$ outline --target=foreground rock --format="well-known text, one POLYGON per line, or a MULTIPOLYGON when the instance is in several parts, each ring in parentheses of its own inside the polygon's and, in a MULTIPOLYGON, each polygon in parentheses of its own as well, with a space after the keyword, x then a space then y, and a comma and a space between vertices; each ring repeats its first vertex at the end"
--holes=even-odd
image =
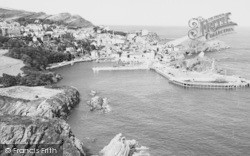
MULTIPOLYGON (((81 143, 73 134, 68 124, 64 120, 58 119, 52 119, 44 117, 30 117, 26 116, 6 115, 0 115, 0 144, 7 144, 16 145, 15 148, 24 148, 17 144, 28 144, 31 146, 26 146, 27 149, 38 148, 43 144, 56 144, 56 149, 63 150, 63 155, 72 156, 85 156, 83 145, 81 143)), ((4 154, 4 151, 0 149, 0 155, 4 154)), ((12 148, 15 146, 10 146, 8 147, 12 148)))
POLYGON ((0 89, 0 115, 7 114, 11 115, 32 116, 40 116, 52 118, 55 117, 62 118, 66 118, 72 108, 79 103, 79 92, 75 88, 69 87, 46 87, 48 88, 42 87, 35 87, 17 86, 5 88, 0 89))
POLYGON ((137 141, 135 140, 126 140, 126 138, 122 136, 121 132, 120 134, 117 134, 111 141, 111 142, 100 151, 100 156, 147 156, 151 155, 147 152, 147 148, 139 145, 137 141))
POLYGON ((90 109, 91 111, 100 110, 104 112, 108 112, 112 110, 111 109, 109 105, 108 104, 108 100, 105 96, 104 98, 97 96, 93 96, 95 97, 92 97, 90 101, 86 102, 88 103, 88 105, 92 108, 90 109))

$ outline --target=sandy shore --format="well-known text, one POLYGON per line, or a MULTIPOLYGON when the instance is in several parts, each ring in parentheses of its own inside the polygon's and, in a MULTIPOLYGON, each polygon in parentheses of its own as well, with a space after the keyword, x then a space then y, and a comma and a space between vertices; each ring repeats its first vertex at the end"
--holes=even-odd
POLYGON ((20 73, 22 73, 22 71, 20 70, 24 65, 23 61, 21 60, 16 59, 4 56, 3 55, 9 51, 7 50, 0 50, 0 75, 1 77, 3 73, 6 73, 7 74, 16 76, 17 75, 20 73))

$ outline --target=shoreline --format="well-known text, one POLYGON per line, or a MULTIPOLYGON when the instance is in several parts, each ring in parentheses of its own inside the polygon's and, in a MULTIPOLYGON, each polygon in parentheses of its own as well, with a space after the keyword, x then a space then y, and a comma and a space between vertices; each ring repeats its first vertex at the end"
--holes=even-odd
POLYGON ((181 80, 179 80, 175 78, 166 72, 165 72, 160 69, 154 68, 150 68, 153 70, 157 73, 168 79, 170 83, 187 88, 196 88, 213 89, 232 89, 250 87, 250 81, 242 84, 232 83, 219 83, 199 82, 185 82, 181 80))
POLYGON ((86 156, 84 144, 74 135, 68 123, 63 119, 67 118, 72 109, 80 102, 79 93, 75 87, 43 87, 12 86, 14 87, 8 87, 0 90, 0 144, 6 144, 6 148, 13 148, 8 146, 14 144, 18 147, 28 143, 32 146, 26 148, 30 149, 34 146, 43 146, 43 144, 55 144, 59 150, 63 150, 64 153, 71 155, 79 155, 86 156))
POLYGON ((38 86, 34 87, 22 86, 11 86, 13 87, 1 88, 0 92, 0 96, 3 101, 4 102, 0 102, 0 114, 18 115, 27 116, 40 116, 52 118, 66 118, 72 109, 79 103, 80 99, 79 97, 80 95, 77 89, 73 87, 65 86, 59 86, 61 87, 53 86, 38 86))
POLYGON ((51 64, 45 69, 47 70, 59 68, 70 65, 74 65, 75 63, 90 62, 96 61, 101 62, 113 62, 111 61, 106 61, 107 59, 111 59, 113 58, 106 57, 104 58, 79 58, 69 61, 65 61, 57 63, 51 64))
MULTIPOLYGON (((117 35, 112 37, 117 38, 117 41, 110 38, 105 33, 101 34, 97 33, 94 33, 97 37, 92 40, 97 41, 101 40, 103 42, 99 46, 101 45, 107 48, 106 44, 98 35, 102 37, 108 41, 106 42, 114 41, 114 43, 111 43, 113 49, 110 54, 115 54, 117 59, 121 57, 117 55, 120 52, 128 56, 123 56, 123 58, 135 58, 140 61, 144 63, 148 61, 154 61, 155 57, 151 54, 157 55, 158 51, 159 53, 157 63, 161 63, 160 62, 164 56, 167 60, 172 55, 176 60, 184 54, 178 55, 179 49, 175 50, 175 47, 169 47, 165 44, 160 44, 155 46, 154 44, 147 40, 147 36, 143 35, 131 34, 135 40, 132 39, 127 42, 133 45, 128 47, 129 50, 125 51, 125 42, 129 39, 125 37, 120 37, 117 35), (118 46, 114 46, 116 43, 118 46), (164 53, 167 51, 168 53, 164 53)), ((119 70, 123 71, 128 70, 152 70, 157 73, 168 79, 170 83, 187 88, 224 89, 228 89, 244 87, 250 87, 250 81, 246 80, 246 82, 242 83, 235 82, 231 83, 207 83, 212 81, 210 80, 206 80, 202 82, 194 81, 194 78, 199 81, 200 77, 194 77, 195 74, 189 77, 185 77, 179 73, 183 72, 179 69, 175 68, 172 69, 177 71, 175 76, 170 72, 172 71, 164 68, 169 66, 161 64, 163 66, 159 67, 151 66, 143 64, 144 65, 139 65, 115 67, 96 67, 92 68, 94 72, 103 71, 115 71, 119 70)), ((79 103, 79 95, 78 91, 76 90, 77 93, 73 93, 69 95, 61 96, 56 97, 56 100, 54 99, 42 101, 40 104, 36 101, 34 96, 38 96, 32 94, 33 98, 29 104, 18 107, 18 104, 9 107, 12 109, 2 110, 8 113, 7 114, 15 116, 20 114, 26 117, 30 115, 37 116, 37 114, 43 117, 47 117, 55 119, 62 117, 67 117, 70 110, 74 108, 75 104, 73 106, 66 103, 74 102, 79 103), (64 102, 68 106, 61 106, 59 102, 64 102), (78 98, 78 99, 72 101, 72 96, 78 98), (31 104, 32 100, 37 102, 32 105, 31 104), (17 111, 13 108, 16 107, 17 111), (13 109, 15 111, 9 111, 13 109), (28 112, 24 111, 28 110, 28 112)), ((51 64, 45 69, 48 70, 60 68, 66 66, 73 65, 76 63, 97 61, 104 62, 112 62, 111 60, 107 61, 109 58, 108 52, 104 50, 100 50, 105 57, 95 57, 98 54, 93 54, 94 57, 84 57, 86 56, 69 61, 65 61, 57 63, 51 64)), ((181 38, 167 43, 169 44, 172 43, 176 45, 189 39, 185 38, 181 38)), ((6 101, 18 101, 20 97, 12 97, 6 94, 6 101)), ((155 39, 151 39, 158 43, 161 43, 155 39)), ((202 78, 207 79, 205 73, 202 78)), ((22 92, 22 96, 28 93, 22 92)), ((189 72, 192 74, 192 71, 189 72)), ((30 100, 29 98, 26 99, 30 100)))
POLYGON ((94 67, 91 69, 95 72, 104 71, 117 71, 132 70, 147 70, 151 69, 147 66, 143 65, 139 66, 130 66, 114 67, 94 67))
POLYGON ((50 66, 46 68, 46 70, 59 68, 62 67, 70 65, 74 65, 74 63, 85 62, 90 62, 94 60, 95 59, 88 58, 90 59, 81 58, 77 58, 79 59, 75 59, 71 61, 66 61, 58 63, 52 64, 50 64, 50 66))
MULTIPOLYGON (((43 87, 14 86, 5 88, 0 91, 0 143, 5 144, 4 148, 13 148, 11 144, 15 144, 15 148, 22 148, 23 144, 27 144, 27 142, 31 145, 26 149, 38 148, 32 146, 42 146, 45 144, 51 144, 55 145, 57 150, 63 151, 63 154, 69 155, 88 156, 92 155, 99 156, 93 153, 92 153, 85 144, 84 140, 79 140, 74 134, 70 126, 65 119, 68 118, 75 106, 79 104, 80 99, 80 95, 77 89, 73 87, 55 87, 51 86, 43 87)), ((119 133, 98 153, 101 155, 109 155, 111 153, 125 153, 132 152, 149 156, 148 148, 139 144, 136 140, 131 140, 127 139, 119 133), (119 149, 118 146, 122 146, 127 147, 124 149, 119 149)))
MULTIPOLYGON (((180 86, 187 88, 195 88, 214 89, 226 89, 241 88, 250 87, 250 81, 242 78, 231 76, 225 76, 225 78, 236 78, 234 79, 239 81, 232 82, 228 82, 230 81, 224 83, 218 82, 219 83, 208 81, 210 80, 204 81, 206 80, 200 81, 190 81, 190 82, 177 78, 179 77, 174 77, 170 69, 168 70, 163 70, 164 67, 158 67, 150 66, 152 67, 147 66, 143 65, 145 66, 132 66, 112 67, 94 67, 92 68, 93 72, 106 71, 116 71, 135 70, 152 70, 159 74, 168 79, 169 82, 174 84, 180 86)), ((210 73, 214 76, 219 77, 223 76, 223 75, 212 73, 210 73)), ((204 76, 206 76, 205 73, 204 76)), ((177 71, 180 72, 182 71, 177 71)))

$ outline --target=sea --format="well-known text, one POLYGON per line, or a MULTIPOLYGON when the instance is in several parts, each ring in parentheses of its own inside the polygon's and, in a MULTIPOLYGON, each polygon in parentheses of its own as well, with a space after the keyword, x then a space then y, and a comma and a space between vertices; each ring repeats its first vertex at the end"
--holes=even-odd
MULTIPOLYGON (((97 154, 103 147, 107 145, 116 134, 121 133, 128 139, 134 139, 138 141, 140 145, 148 147, 151 156, 250 156, 250 88, 245 88, 229 90, 213 89, 203 89, 185 88, 172 84, 165 78, 153 71, 142 70, 138 71, 101 71, 95 74, 92 70, 92 67, 103 66, 109 66, 109 63, 99 63, 89 62, 85 63, 80 63, 54 70, 64 77, 57 85, 67 85, 74 86, 79 90, 81 97, 80 105, 73 109, 67 121, 71 127, 73 132, 84 144, 89 154, 97 154), (99 96, 108 98, 111 109, 110 113, 91 112, 87 102, 91 97, 89 94, 91 90, 97 91, 99 96)), ((250 28, 246 27, 238 27, 235 33, 217 39, 225 41, 231 48, 217 52, 205 53, 207 57, 215 58, 218 66, 226 70, 228 75, 239 75, 242 77, 250 79, 250 28)), ((111 26, 111 29, 125 31, 129 31, 145 29, 155 32, 162 38, 175 39, 186 35, 189 28, 185 27, 122 26, 111 26)))

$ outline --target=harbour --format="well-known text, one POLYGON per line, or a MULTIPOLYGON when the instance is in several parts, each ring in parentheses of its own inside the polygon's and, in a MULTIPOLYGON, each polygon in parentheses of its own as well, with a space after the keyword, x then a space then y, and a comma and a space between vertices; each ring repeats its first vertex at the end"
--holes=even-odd
POLYGON ((15 1, 11 0, 3 0, 3 5, 9 7, 0 7, 0 156, 11 155, 20 155, 20 149, 23 155, 29 155, 31 151, 34 156, 45 156, 49 155, 72 156, 250 156, 250 149, 250 69, 250 35, 249 22, 246 17, 249 11, 246 7, 250 5, 248 0, 237 2, 232 0, 222 1, 211 0, 202 2, 197 0, 181 1, 166 0, 162 1, 144 0, 131 1, 127 0, 113 0, 93 1, 77 0, 54 2, 45 0, 41 3, 36 0, 15 1), (49 154, 36 152, 45 146, 50 148, 49 154))
POLYGON ((113 137, 117 131, 121 131, 130 138, 140 138, 140 142, 150 148, 151 155, 162 155, 162 153, 169 153, 178 155, 180 151, 188 155, 195 153, 207 155, 211 154, 216 155, 220 154, 225 155, 232 155, 236 153, 244 154, 248 152, 248 134, 244 131, 249 129, 248 125, 249 109, 248 100, 249 88, 223 89, 209 89, 181 87, 170 83, 168 79, 151 70, 142 70, 102 71, 94 73, 92 68, 98 66, 109 66, 111 64, 91 62, 87 62, 56 69, 57 72, 63 75, 64 79, 58 84, 65 85, 76 85, 82 96, 80 104, 69 117, 68 122, 77 137, 87 142, 86 146, 90 148, 92 151, 97 152, 107 144, 108 138, 113 137), (100 96, 108 97, 112 111, 105 115, 97 113, 90 113, 84 100, 89 98, 88 93, 92 90, 98 91, 100 96), (208 152, 204 152, 203 148, 208 148, 208 152), (189 149, 190 150, 183 150, 183 146, 189 149), (161 139, 166 141, 159 142, 161 139), (175 132, 173 129, 179 129, 175 132), (96 139, 96 142, 91 141, 96 139), (143 137, 149 135, 150 137, 143 137))

